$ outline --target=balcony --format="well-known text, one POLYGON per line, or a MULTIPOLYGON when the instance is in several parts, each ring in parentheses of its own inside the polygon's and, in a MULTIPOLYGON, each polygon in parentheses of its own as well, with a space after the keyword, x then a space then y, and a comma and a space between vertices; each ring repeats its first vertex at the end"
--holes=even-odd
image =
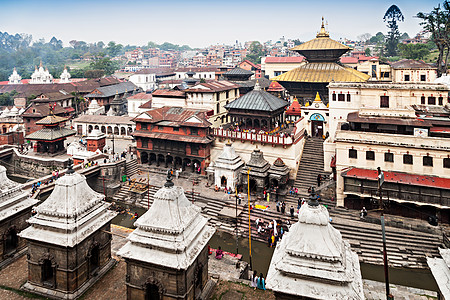
POLYGON ((298 130, 294 129, 293 135, 289 136, 284 136, 263 134, 246 132, 238 132, 230 130, 215 128, 213 134, 216 137, 227 139, 245 141, 249 141, 253 143, 258 142, 262 144, 269 144, 276 145, 289 146, 297 142, 304 136, 304 129, 298 130))

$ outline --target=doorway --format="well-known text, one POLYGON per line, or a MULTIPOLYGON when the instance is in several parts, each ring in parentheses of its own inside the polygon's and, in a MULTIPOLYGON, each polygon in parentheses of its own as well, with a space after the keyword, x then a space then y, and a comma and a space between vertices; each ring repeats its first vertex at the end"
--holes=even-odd
POLYGON ((322 137, 323 135, 324 130, 323 129, 323 121, 317 121, 313 120, 312 123, 312 131, 311 133, 313 137, 322 137))

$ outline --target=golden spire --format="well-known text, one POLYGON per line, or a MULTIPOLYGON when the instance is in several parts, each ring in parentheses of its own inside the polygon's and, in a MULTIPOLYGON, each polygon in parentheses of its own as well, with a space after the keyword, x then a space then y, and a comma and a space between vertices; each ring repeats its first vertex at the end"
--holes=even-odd
POLYGON ((322 17, 322 22, 320 32, 316 35, 317 39, 319 37, 329 37, 329 33, 327 31, 326 33, 324 22, 324 17, 322 17))
POLYGON ((316 96, 314 102, 321 102, 321 99, 319 94, 317 91, 316 96))

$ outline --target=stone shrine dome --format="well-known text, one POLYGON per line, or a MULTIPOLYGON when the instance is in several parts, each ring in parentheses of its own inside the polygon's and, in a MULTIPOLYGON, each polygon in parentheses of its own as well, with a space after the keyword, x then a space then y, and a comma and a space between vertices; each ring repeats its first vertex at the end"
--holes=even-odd
POLYGON ((34 209, 36 214, 28 220, 31 226, 21 232, 20 236, 27 239, 40 241, 61 246, 72 247, 81 242, 91 234, 112 220, 117 213, 108 210, 109 204, 103 201, 105 196, 92 190, 88 185, 85 176, 75 172, 70 166, 65 176, 56 180, 54 189, 50 196, 42 203, 34 209))
POLYGON ((273 255, 267 277, 267 287, 271 289, 277 294, 289 295, 297 297, 304 297, 308 299, 364 299, 361 273, 357 254, 351 251, 349 243, 343 240, 341 234, 329 222, 329 214, 327 209, 322 205, 310 201, 309 203, 302 206, 299 213, 299 221, 292 225, 289 232, 284 235, 282 240, 277 246, 273 255))
POLYGON ((201 209, 190 202, 186 197, 182 188, 174 185, 169 179, 164 186, 154 194, 154 202, 148 211, 137 220, 134 224, 137 228, 129 235, 127 244, 121 248, 117 254, 125 258, 180 270, 184 270, 191 266, 200 253, 208 243, 215 231, 213 227, 207 225, 208 219, 204 217, 200 214, 201 209))

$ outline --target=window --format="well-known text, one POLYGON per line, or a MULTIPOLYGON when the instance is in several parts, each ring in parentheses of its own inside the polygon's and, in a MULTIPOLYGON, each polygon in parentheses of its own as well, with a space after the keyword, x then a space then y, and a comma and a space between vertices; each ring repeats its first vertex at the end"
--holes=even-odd
POLYGON ((191 154, 194 155, 198 155, 199 150, 199 146, 195 144, 192 144, 191 147, 191 154))
POLYGON ((191 130, 191 135, 198 135, 198 129, 196 128, 191 128, 190 132, 191 130))
POLYGON ((366 151, 366 160, 375 160, 375 155, 374 151, 366 151))
POLYGON ((148 123, 141 123, 141 130, 147 130, 148 129, 147 124, 148 123))
POLYGON ((220 103, 217 103, 216 106, 216 114, 219 114, 220 112, 220 103))
POLYGON ((353 158, 356 159, 357 157, 357 150, 353 149, 349 149, 349 158, 353 158))
POLYGON ((389 78, 390 76, 390 72, 382 72, 382 77, 385 78, 389 78))
POLYGON ((343 94, 338 94, 338 101, 345 101, 345 95, 343 94))
POLYGON ((425 105, 426 104, 426 100, 425 96, 422 96, 421 99, 421 104, 425 105))
POLYGON ((436 97, 428 97, 428 105, 435 105, 436 103, 436 97))
POLYGON ((142 148, 148 148, 148 140, 147 139, 143 139, 142 142, 142 148))
POLYGON ((394 157, 393 153, 385 153, 384 156, 384 161, 387 162, 394 162, 394 157))
POLYGON ((229 91, 226 91, 226 97, 228 100, 229 96, 229 91))
POLYGON ((443 105, 443 97, 438 97, 438 103, 439 105, 443 105))
POLYGON ((158 130, 163 130, 164 128, 164 126, 158 126, 158 130))
POLYGON ((420 75, 420 81, 426 81, 426 75, 420 75))
POLYGON ((428 156, 424 156, 423 159, 423 166, 431 166, 432 168, 433 164, 433 159, 432 157, 427 155, 428 156))
POLYGON ((179 130, 179 128, 177 127, 173 127, 173 131, 175 132, 178 132, 179 130))
POLYGON ((383 108, 389 108, 389 96, 380 96, 380 107, 383 108))
POLYGON ((346 98, 347 102, 350 102, 351 100, 351 95, 348 93, 346 98))
POLYGON ((334 92, 332 95, 332 100, 335 101, 336 101, 336 95, 334 92))
POLYGON ((413 163, 413 156, 409 154, 404 154, 403 157, 403 162, 404 164, 408 164, 412 165, 413 163))
POLYGON ((446 168, 450 168, 450 158, 444 158, 443 161, 443 167, 446 168))
POLYGON ((404 75, 404 81, 410 81, 410 75, 404 75))
POLYGON ((45 259, 42 264, 41 269, 41 278, 43 283, 47 285, 53 285, 54 277, 54 272, 53 268, 52 263, 49 259, 45 259))

